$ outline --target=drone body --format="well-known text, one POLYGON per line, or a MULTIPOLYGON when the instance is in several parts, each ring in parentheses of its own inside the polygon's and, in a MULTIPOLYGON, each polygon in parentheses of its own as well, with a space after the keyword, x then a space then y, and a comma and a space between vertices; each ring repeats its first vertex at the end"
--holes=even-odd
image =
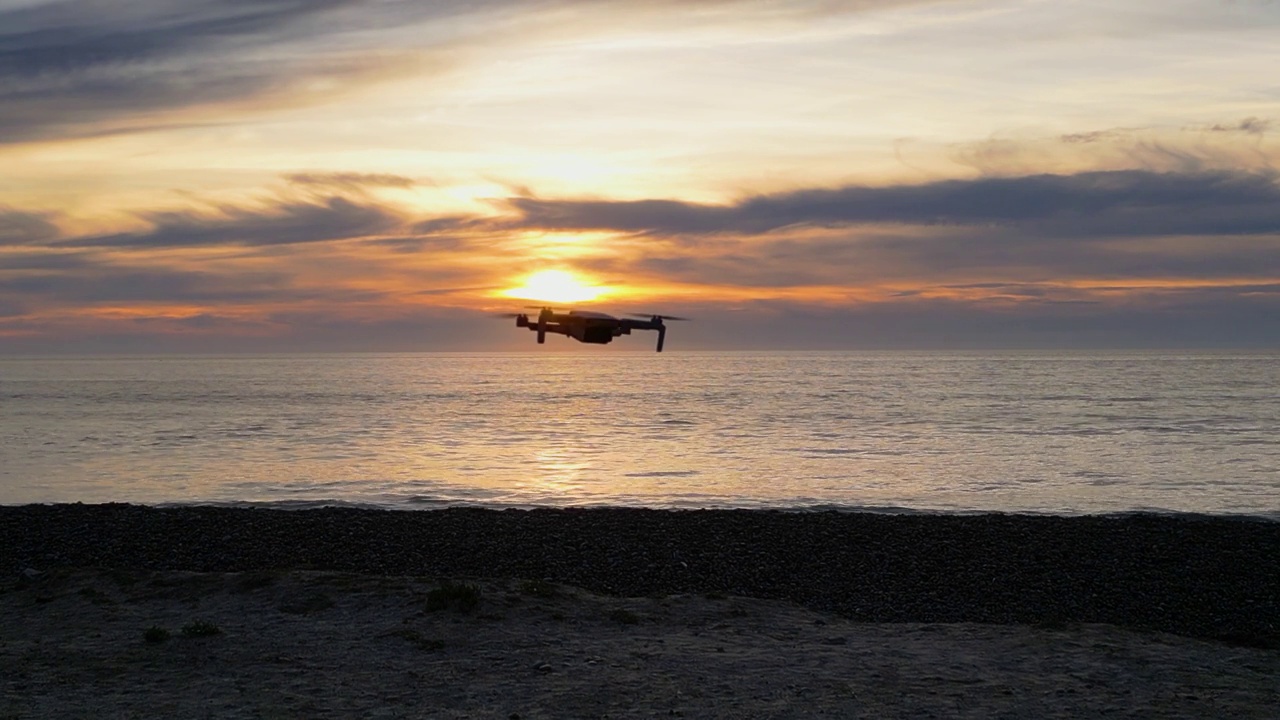
POLYGON ((537 343, 545 343, 546 333, 561 334, 587 344, 607 344, 617 337, 630 334, 632 330, 654 330, 658 332, 656 351, 661 353, 664 345, 666 326, 663 320, 683 320, 683 318, 654 314, 645 316, 648 320, 620 318, 597 312, 572 310, 564 313, 558 312, 549 307, 542 307, 536 317, 532 319, 524 313, 514 315, 517 327, 527 328, 537 333, 537 343))

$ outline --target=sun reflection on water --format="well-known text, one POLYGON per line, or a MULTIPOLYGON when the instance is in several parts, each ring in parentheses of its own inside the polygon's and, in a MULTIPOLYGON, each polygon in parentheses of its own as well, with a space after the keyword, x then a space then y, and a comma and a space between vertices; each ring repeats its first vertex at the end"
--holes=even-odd
POLYGON ((579 455, 563 448, 547 448, 534 452, 534 462, 537 472, 528 485, 529 489, 539 494, 552 495, 577 495, 584 489, 586 473, 593 468, 593 463, 579 455))
POLYGON ((459 504, 511 506, 802 507, 819 506, 1056 512, 1107 512, 1145 509, 1275 514, 1277 489, 1267 483, 1280 459, 1271 429, 1280 424, 1274 389, 1280 383, 1274 353, 1259 355, 850 354, 537 353, 455 355, 127 358, 0 360, 5 415, 20 422, 0 424, 0 445, 10 454, 0 468, 0 502, 208 502, 353 503, 414 509, 459 504))

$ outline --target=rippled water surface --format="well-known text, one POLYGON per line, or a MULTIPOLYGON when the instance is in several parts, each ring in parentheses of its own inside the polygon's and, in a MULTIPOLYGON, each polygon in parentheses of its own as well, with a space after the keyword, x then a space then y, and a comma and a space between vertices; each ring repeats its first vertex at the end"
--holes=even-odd
POLYGON ((1081 513, 1145 509, 1280 516, 1280 355, 1259 353, 727 354, 606 352, 585 354, 449 354, 53 359, 0 359, 0 503, 125 501, 142 503, 337 502, 403 507, 473 504, 504 506, 607 504, 664 507, 865 507, 955 511, 994 510, 1081 513))

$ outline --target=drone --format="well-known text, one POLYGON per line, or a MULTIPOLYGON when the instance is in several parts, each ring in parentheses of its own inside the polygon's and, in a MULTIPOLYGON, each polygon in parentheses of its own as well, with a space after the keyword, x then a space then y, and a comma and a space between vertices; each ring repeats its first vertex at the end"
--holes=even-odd
POLYGON ((658 332, 656 351, 662 352, 667 328, 664 321, 669 320, 682 321, 686 318, 657 314, 630 314, 635 317, 644 319, 619 318, 599 312, 573 310, 559 312, 550 307, 541 307, 537 315, 531 321, 529 313, 506 314, 502 317, 514 317, 517 327, 527 328, 537 333, 537 343, 544 344, 548 333, 561 334, 587 344, 608 344, 616 337, 631 334, 631 330, 654 330, 658 332))

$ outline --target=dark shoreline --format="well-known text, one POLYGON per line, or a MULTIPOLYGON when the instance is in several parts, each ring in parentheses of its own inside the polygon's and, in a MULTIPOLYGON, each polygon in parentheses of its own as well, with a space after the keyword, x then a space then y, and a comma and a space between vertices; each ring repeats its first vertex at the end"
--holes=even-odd
POLYGON ((0 506, 0 568, 15 584, 25 571, 94 566, 129 571, 174 570, 224 572, 303 568, 385 575, 539 578, 611 594, 634 596, 682 592, 728 594, 788 600, 866 622, 986 622, 1056 626, 1074 623, 1106 623, 1265 647, 1280 648, 1280 522, 1250 518, 1143 514, 1092 516, 884 514, 824 511, 583 509, 494 510, 467 508, 415 511, 326 508, 303 510, 74 504, 0 506))

